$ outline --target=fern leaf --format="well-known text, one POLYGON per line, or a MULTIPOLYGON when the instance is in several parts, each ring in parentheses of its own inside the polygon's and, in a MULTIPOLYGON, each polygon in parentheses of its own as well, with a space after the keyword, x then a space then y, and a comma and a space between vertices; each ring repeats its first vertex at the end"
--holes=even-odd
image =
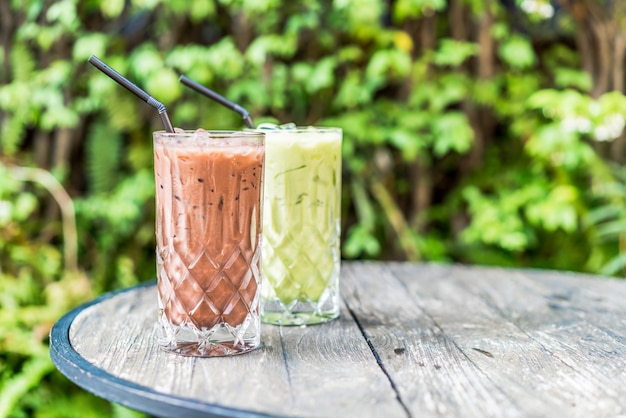
POLYGON ((113 129, 110 125, 102 123, 96 123, 88 134, 86 148, 86 169, 89 189, 96 194, 106 193, 112 191, 117 183, 117 175, 120 164, 120 158, 122 143, 121 137, 117 131, 113 129))

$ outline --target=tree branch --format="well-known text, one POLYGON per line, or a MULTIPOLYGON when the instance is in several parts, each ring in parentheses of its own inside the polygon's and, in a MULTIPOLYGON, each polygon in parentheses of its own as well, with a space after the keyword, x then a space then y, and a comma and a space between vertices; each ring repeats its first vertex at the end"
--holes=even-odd
POLYGON ((64 243, 64 261, 65 269, 69 271, 74 272, 78 270, 77 255, 77 230, 73 200, 61 184, 49 171, 38 168, 15 166, 8 166, 11 173, 17 180, 35 182, 47 189, 59 206, 62 214, 63 239, 64 243))

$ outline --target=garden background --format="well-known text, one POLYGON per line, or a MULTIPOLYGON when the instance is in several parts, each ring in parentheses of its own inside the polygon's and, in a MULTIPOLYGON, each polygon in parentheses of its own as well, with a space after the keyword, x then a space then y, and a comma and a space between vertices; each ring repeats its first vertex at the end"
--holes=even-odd
POLYGON ((242 129, 242 118, 178 84, 178 74, 184 74, 248 108, 256 123, 267 122, 338 126, 344 129, 343 166, 342 258, 348 259, 410 260, 572 270, 620 276, 626 273, 625 81, 626 1, 595 0, 0 0, 0 417, 135 416, 133 412, 98 399, 79 389, 53 369, 48 353, 48 333, 53 323, 69 309, 106 291, 129 286, 154 278, 154 196, 151 131, 163 128, 154 110, 86 63, 93 53, 165 104, 174 125, 185 128, 242 129))

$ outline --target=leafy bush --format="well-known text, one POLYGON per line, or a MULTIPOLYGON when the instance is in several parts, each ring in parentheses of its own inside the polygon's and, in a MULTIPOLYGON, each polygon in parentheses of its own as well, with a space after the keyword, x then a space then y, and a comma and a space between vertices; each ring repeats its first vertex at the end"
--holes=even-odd
MULTIPOLYGON (((76 248, 66 240, 76 240, 74 224, 64 228, 58 228, 58 222, 46 225, 43 220, 34 216, 41 210, 49 192, 56 193, 58 184, 48 172, 37 169, 0 165, 0 175, 4 180, 0 185, 0 313, 0 416, 30 416, 44 406, 48 416, 67 416, 67 404, 55 402, 57 398, 63 399, 68 391, 76 393, 72 401, 100 404, 103 412, 109 409, 103 402, 95 401, 92 396, 77 392, 73 384, 56 372, 48 354, 48 334, 53 323, 63 314, 76 305, 86 301, 93 296, 90 283, 85 275, 77 268, 75 254, 62 254, 57 243, 47 237, 60 235, 58 230, 63 230, 64 249, 76 248)), ((68 202, 59 200, 63 206, 68 202)))
POLYGON ((54 321, 71 307, 109 289, 129 286, 154 277, 154 223, 151 132, 162 128, 155 112, 85 62, 93 53, 166 104, 176 126, 227 129, 243 127, 239 116, 183 88, 176 79, 180 72, 247 107, 256 121, 340 126, 344 130, 343 258, 429 260, 568 269, 624 276, 626 262, 624 213, 626 176, 620 165, 624 159, 624 47, 613 38, 593 36, 596 29, 618 27, 625 14, 617 2, 600 2, 592 23, 588 13, 572 13, 573 2, 528 1, 424 0, 192 0, 32 0, 0 3, 0 177, 7 180, 0 183, 0 389, 0 415, 63 415, 69 402, 80 404, 82 415, 127 414, 126 410, 105 405, 58 376, 47 358, 47 332, 54 321), (604 58, 588 53, 596 49, 616 52, 604 58))

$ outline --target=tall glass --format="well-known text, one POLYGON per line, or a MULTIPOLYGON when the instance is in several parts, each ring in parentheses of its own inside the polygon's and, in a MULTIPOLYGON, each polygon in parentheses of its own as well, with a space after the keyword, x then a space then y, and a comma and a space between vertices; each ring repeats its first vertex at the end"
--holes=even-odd
POLYGON ((257 348, 260 343, 260 318, 259 314, 262 223, 261 219, 265 152, 263 134, 250 132, 208 131, 199 130, 170 133, 159 131, 153 133, 156 192, 156 220, 158 301, 160 332, 158 342, 164 350, 191 356, 223 356, 243 353, 257 348))
POLYGON ((339 316, 340 233, 341 159, 342 130, 338 128, 299 127, 291 129, 263 129, 266 135, 266 179, 264 191, 263 244, 262 273, 263 277, 262 298, 262 321, 270 324, 289 325, 301 325, 327 322, 339 316))

